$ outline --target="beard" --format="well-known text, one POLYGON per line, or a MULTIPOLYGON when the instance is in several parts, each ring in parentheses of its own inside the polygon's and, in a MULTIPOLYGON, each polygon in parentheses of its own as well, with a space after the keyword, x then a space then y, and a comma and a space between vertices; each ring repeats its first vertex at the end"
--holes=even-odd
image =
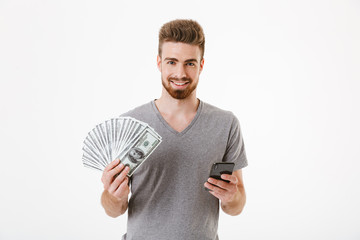
POLYGON ((188 97, 196 88, 197 87, 197 83, 194 83, 192 79, 188 78, 184 78, 178 79, 180 78, 169 77, 168 79, 164 80, 162 76, 162 85, 171 96, 176 99, 184 99, 188 97), (177 81, 187 81, 189 82, 187 87, 186 88, 181 90, 172 88, 170 83, 172 80, 177 81))

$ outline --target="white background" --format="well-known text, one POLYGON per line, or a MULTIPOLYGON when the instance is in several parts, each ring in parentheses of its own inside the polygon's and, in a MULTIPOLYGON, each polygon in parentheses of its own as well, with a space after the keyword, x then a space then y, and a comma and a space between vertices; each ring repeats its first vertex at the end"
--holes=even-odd
POLYGON ((250 166, 243 169, 248 204, 241 215, 233 217, 220 214, 219 235, 221 239, 347 239, 360 239, 360 187, 360 148, 359 144, 360 100, 360 5, 359 1, 212 1, 91 1, 79 0, 47 1, 43 0, 21 1, 0 0, 0 143, 1 153, 0 182, 0 239, 119 239, 126 230, 126 215, 113 219, 105 215, 99 201, 102 190, 101 173, 82 167, 82 142, 89 130, 97 124, 160 96, 161 90, 160 74, 156 67, 157 33, 163 23, 178 18, 193 18, 203 26, 206 36, 205 64, 198 88, 198 97, 204 101, 235 113, 240 120, 250 166))

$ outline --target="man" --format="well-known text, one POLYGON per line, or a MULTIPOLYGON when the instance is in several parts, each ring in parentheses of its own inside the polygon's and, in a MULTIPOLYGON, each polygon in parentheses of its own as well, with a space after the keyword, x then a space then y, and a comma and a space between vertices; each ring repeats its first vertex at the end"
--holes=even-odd
POLYGON ((219 213, 219 199, 223 211, 231 216, 240 214, 245 204, 246 197, 242 177, 242 168, 248 166, 242 137, 238 120, 231 112, 225 111, 203 102, 196 97, 196 89, 204 64, 203 60, 205 40, 202 28, 198 23, 192 20, 176 20, 164 24, 160 30, 159 37, 159 50, 157 58, 157 65, 160 70, 163 88, 161 97, 155 100, 134 109, 122 115, 132 117, 148 123, 162 136, 162 142, 156 150, 129 179, 126 175, 129 170, 118 159, 114 161, 104 170, 102 178, 104 185, 104 191, 101 199, 104 209, 109 216, 116 217, 123 214, 128 210, 128 219, 127 232, 122 238, 127 240, 134 239, 192 239, 196 240, 211 239, 218 239, 217 232, 219 213), (223 174, 222 179, 230 182, 208 178, 211 165, 216 162, 235 162, 233 175, 223 174), (128 201, 128 196, 130 192, 129 181, 131 181, 131 196, 128 201), (205 187, 211 190, 206 192, 205 187))

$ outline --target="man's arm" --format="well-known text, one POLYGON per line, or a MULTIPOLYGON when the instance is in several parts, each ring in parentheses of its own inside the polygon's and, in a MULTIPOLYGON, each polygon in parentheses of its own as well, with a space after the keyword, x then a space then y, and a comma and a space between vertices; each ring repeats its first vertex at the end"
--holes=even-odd
POLYGON ((106 167, 103 173, 102 177, 102 181, 104 185, 104 190, 101 197, 101 202, 107 214, 108 215, 115 218, 125 213, 127 209, 128 205, 128 195, 130 191, 128 183, 129 179, 126 175, 130 170, 128 166, 126 168, 121 162, 119 165, 119 159, 116 159, 106 167))
POLYGON ((231 181, 228 183, 221 180, 217 180, 213 178, 209 178, 208 181, 203 185, 207 188, 211 190, 210 193, 216 197, 221 201, 221 207, 224 212, 232 216, 239 215, 242 211, 245 205, 246 200, 246 196, 242 176, 242 170, 240 169, 236 171, 231 175, 227 174, 222 174, 220 178, 231 181))

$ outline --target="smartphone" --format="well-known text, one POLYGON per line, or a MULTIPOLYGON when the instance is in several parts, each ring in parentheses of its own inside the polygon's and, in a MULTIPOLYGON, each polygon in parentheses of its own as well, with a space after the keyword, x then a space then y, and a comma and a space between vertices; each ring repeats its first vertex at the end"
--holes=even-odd
MULTIPOLYGON (((209 177, 213 178, 227 182, 231 182, 227 180, 223 180, 221 177, 221 174, 232 174, 235 164, 233 163, 223 162, 219 162, 213 164, 210 171, 209 177)), ((209 189, 205 188, 205 189, 209 191, 209 189)))

